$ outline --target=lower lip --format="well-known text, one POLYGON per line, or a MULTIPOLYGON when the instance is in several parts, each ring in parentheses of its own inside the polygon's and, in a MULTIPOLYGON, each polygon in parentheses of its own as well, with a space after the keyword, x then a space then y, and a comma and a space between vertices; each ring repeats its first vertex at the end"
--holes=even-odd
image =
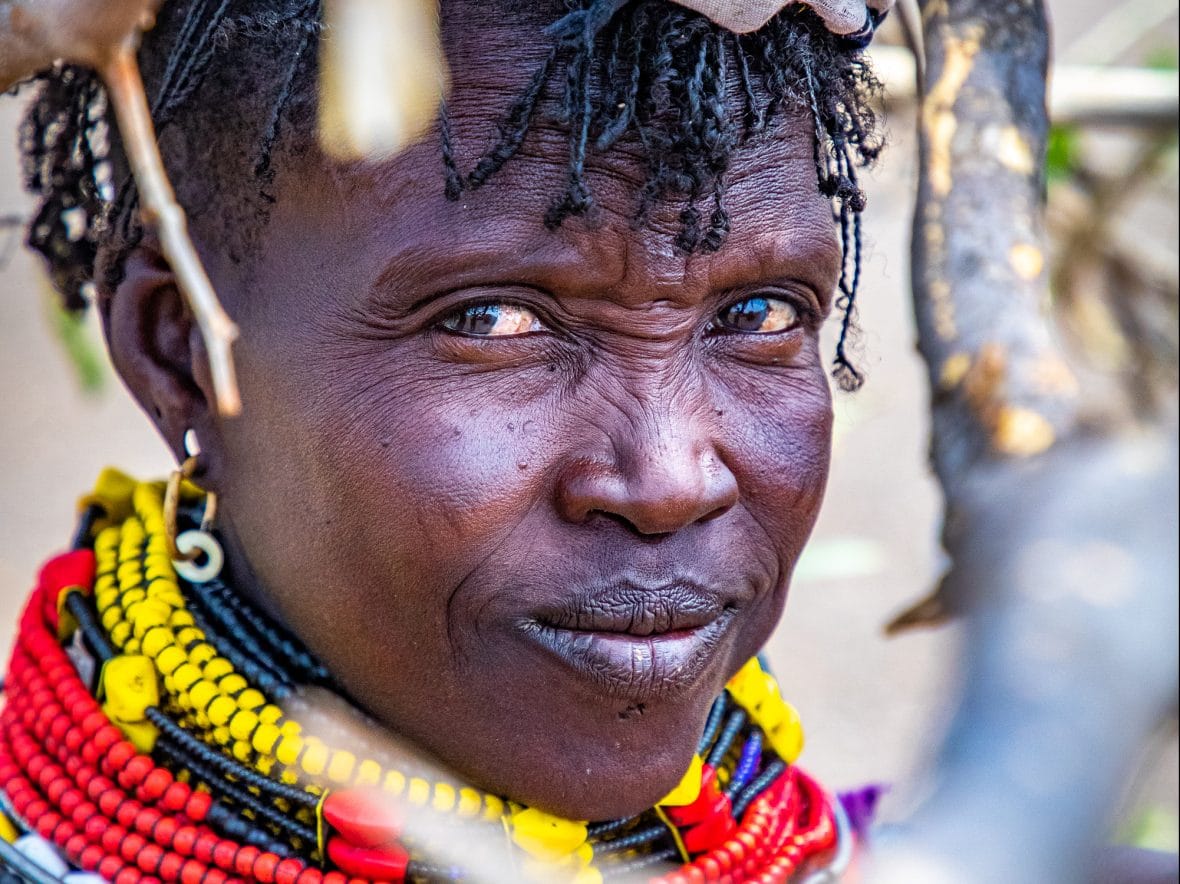
POLYGON ((731 619, 731 612, 727 611, 715 620, 699 627, 643 637, 622 633, 567 630, 532 621, 525 629, 526 633, 540 648, 611 697, 636 702, 649 702, 681 692, 695 684, 708 667, 731 619))

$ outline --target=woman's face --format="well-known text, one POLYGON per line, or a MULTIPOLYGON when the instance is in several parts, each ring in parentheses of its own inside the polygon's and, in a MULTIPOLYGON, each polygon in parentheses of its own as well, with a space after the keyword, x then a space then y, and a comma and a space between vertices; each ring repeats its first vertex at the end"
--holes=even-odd
MULTIPOLYGON (((255 253, 240 267, 211 255, 215 278, 243 331, 236 351, 246 411, 237 420, 217 421, 198 402, 191 417, 208 457, 204 483, 222 496, 222 522, 238 582, 283 617, 371 715, 479 785, 570 818, 610 819, 649 807, 677 783, 692 754, 712 699, 736 669, 759 650, 779 619, 794 564, 815 521, 828 471, 831 413, 817 333, 828 311, 840 260, 829 205, 817 192, 810 125, 802 120, 737 156, 727 182, 732 234, 718 253, 686 256, 673 246, 680 205, 657 210, 643 228, 632 223, 643 168, 624 148, 590 166, 596 212, 550 233, 541 220, 565 179, 565 137, 541 128, 491 184, 454 202, 445 201, 438 141, 432 137, 379 169, 341 171, 313 158, 279 170, 272 212, 255 253)), ((536 38, 489 28, 448 34, 453 89, 450 105, 462 162, 471 164, 536 63, 536 38)))

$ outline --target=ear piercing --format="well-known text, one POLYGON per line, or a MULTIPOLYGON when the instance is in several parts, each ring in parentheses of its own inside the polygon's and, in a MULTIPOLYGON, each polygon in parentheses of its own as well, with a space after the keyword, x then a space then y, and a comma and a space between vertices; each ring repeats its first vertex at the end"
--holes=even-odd
POLYGON ((219 575, 224 564, 224 552, 212 533, 217 504, 216 494, 204 492, 192 483, 192 478, 199 471, 201 449, 195 431, 189 427, 184 434, 183 445, 186 458, 170 475, 166 487, 163 509, 165 528, 165 542, 177 573, 190 583, 199 584, 208 582, 219 575), (179 505, 182 494, 188 496, 205 495, 204 511, 200 527, 178 533, 177 521, 179 505))

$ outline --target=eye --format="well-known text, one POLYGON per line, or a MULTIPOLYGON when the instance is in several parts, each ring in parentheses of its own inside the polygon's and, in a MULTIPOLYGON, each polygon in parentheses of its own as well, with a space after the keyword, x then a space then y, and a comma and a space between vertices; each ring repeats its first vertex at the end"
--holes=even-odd
POLYGON ((508 303, 486 303, 466 306, 448 315, 441 323, 444 328, 455 333, 480 337, 499 337, 519 335, 543 330, 544 326, 533 311, 521 305, 508 303))
POLYGON ((757 296, 744 299, 734 303, 720 311, 716 318, 716 325, 728 331, 750 334, 767 334, 785 331, 799 325, 800 317, 798 310, 787 300, 757 296))

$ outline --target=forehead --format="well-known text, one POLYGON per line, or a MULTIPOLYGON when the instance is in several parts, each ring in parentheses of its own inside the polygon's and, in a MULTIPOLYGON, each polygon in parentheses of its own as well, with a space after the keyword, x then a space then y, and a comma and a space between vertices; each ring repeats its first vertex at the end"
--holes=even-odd
MULTIPOLYGON (((279 198, 271 224, 283 239, 308 237, 307 246, 323 247, 322 237, 337 237, 342 249, 371 252, 375 260, 385 259, 404 282, 416 272, 431 273, 441 255, 453 274, 466 262, 477 275, 493 264, 510 265, 522 274, 557 264, 582 266, 587 287, 601 288, 605 282, 647 289, 655 298, 696 281, 711 289, 725 286, 731 276, 771 275, 782 266, 801 267, 821 298, 829 294, 837 273, 839 253, 829 202, 819 194, 814 158, 814 125, 809 116, 788 108, 775 128, 734 151, 725 179, 724 206, 730 221, 729 236, 718 255, 686 254, 674 244, 688 203, 678 196, 655 204, 641 225, 635 221, 649 162, 635 138, 625 138, 607 151, 589 151, 585 175, 595 203, 587 218, 570 218, 556 231, 546 230, 542 220, 569 180, 569 126, 555 119, 555 98, 551 94, 541 104, 517 155, 480 189, 465 191, 457 202, 445 199, 441 138, 437 129, 390 162, 339 168, 318 160, 316 169, 278 177, 279 198)), ((558 4, 443 3, 443 33, 450 73, 447 107, 458 168, 467 172, 496 141, 505 116, 552 46, 543 29, 563 13, 558 4)), ((696 207, 707 220, 714 208, 711 194, 704 194, 696 207)), ((564 79, 560 72, 552 91, 560 89, 564 79)))

